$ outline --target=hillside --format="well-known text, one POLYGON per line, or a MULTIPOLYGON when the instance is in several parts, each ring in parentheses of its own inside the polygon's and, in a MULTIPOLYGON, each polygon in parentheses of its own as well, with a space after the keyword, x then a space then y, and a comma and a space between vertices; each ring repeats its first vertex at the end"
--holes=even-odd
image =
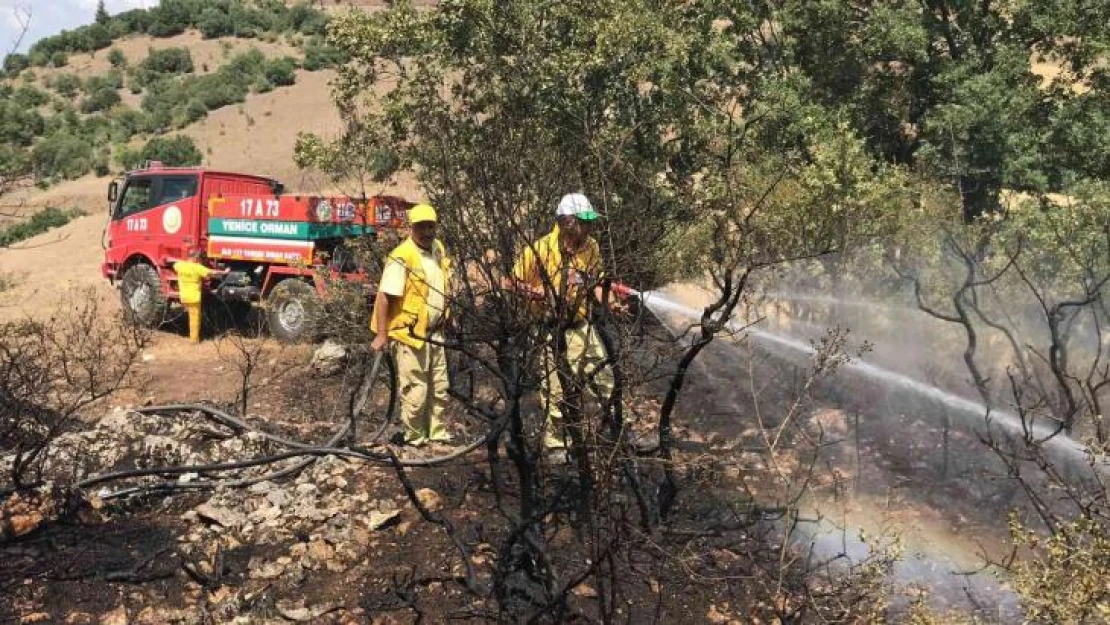
MULTIPOLYGON (((193 139, 202 156, 204 167, 268 175, 283 181, 290 192, 321 193, 336 190, 326 179, 299 171, 292 160, 294 142, 298 132, 311 132, 328 137, 341 133, 340 120, 331 99, 329 83, 335 72, 296 70, 296 83, 265 93, 251 93, 243 103, 214 110, 203 119, 170 134, 183 134, 193 139)), ((0 251, 0 273, 11 286, 0 294, 0 319, 44 315, 60 302, 68 289, 92 287, 106 299, 114 297, 112 289, 100 275, 99 266, 102 257, 101 236, 106 223, 106 188, 112 176, 87 175, 42 189, 27 187, 3 197, 3 203, 26 216, 49 206, 81 208, 88 216, 0 251)), ((171 38, 131 37, 115 44, 133 65, 144 59, 149 49, 189 48, 199 74, 215 72, 226 58, 256 48, 269 59, 298 53, 297 49, 282 43, 234 39, 206 40, 192 31, 171 38)), ((111 69, 104 53, 71 56, 66 67, 38 70, 36 83, 40 84, 61 72, 94 75, 111 69)), ((412 179, 401 179, 397 184, 367 190, 371 193, 389 193, 415 198, 419 193, 412 179)), ((125 103, 137 106, 137 97, 120 88, 125 103)))

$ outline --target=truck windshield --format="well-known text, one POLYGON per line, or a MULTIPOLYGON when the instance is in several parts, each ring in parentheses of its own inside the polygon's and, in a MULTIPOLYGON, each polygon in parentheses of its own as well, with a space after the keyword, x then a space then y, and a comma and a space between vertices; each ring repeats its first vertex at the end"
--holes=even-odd
POLYGON ((151 208, 151 198, 152 184, 153 180, 148 178, 133 178, 128 183, 125 189, 119 205, 115 218, 119 219, 144 210, 151 208))

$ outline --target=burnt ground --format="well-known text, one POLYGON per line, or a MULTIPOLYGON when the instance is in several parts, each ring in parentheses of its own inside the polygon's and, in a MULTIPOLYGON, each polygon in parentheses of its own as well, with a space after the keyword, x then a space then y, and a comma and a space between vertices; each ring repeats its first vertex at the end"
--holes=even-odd
MULTIPOLYGON (((422 520, 388 467, 334 457, 319 461, 295 475, 242 488, 94 502, 0 545, 0 617, 4 622, 123 623, 319 622, 323 623, 487 621, 499 618, 493 600, 467 592, 462 558, 442 528, 422 520)), ((632 622, 740 622, 790 606, 788 594, 775 593, 778 523, 775 513, 805 483, 832 499, 849 493, 903 498, 902 515, 913 509, 985 538, 986 548, 996 548, 1006 509, 1017 504, 1015 486, 998 477, 998 469, 968 428, 942 433, 937 408, 861 379, 838 377, 818 383, 802 399, 797 417, 786 428, 789 452, 769 460, 758 424, 773 432, 804 382, 807 360, 763 353, 743 358, 724 345, 709 349, 691 375, 677 414, 678 461, 683 467, 682 487, 669 524, 623 554, 625 584, 613 596, 617 615, 632 622), (752 522, 752 499, 767 509, 766 522, 752 522), (820 452, 809 472, 810 453, 820 452)), ((90 473, 133 467, 137 462, 193 463, 273 453, 265 443, 219 429, 194 414, 143 418, 119 410, 89 418, 83 429, 84 465, 90 473), (175 439, 190 443, 178 449, 167 442, 175 439)), ((322 378, 305 365, 312 351, 304 347, 284 348, 256 338, 260 364, 248 404, 253 424, 302 440, 325 441, 341 422, 350 381, 339 375, 322 378)), ((158 334, 140 368, 140 383, 113 401, 125 406, 203 399, 230 406, 241 386, 235 358, 241 350, 225 338, 189 346, 177 328, 158 334)), ((451 520, 468 552, 479 584, 489 584, 505 529, 481 451, 449 465, 408 471, 428 506, 451 520)), ((572 516, 547 536, 558 570, 587 570, 572 516)), ((596 613, 597 591, 588 580, 569 591, 570 606, 585 615, 596 613)), ((629 398, 633 408, 650 413, 654 393, 629 398)), ((567 483, 566 471, 551 467, 546 478, 553 489, 567 483)), ((511 475, 504 472, 506 494, 514 493, 511 475)))
MULTIPOLYGON (((485 622, 500 618, 492 599, 467 592, 461 556, 443 529, 420 518, 389 467, 329 456, 290 476, 241 487, 100 501, 125 483, 91 487, 90 500, 72 505, 66 514, 50 515, 31 532, 0 542, 0 621, 80 623, 367 622, 485 622)), ((243 349, 257 348, 255 382, 248 401, 251 422, 267 431, 322 443, 343 423, 350 382, 344 375, 320 376, 305 364, 313 351, 304 347, 281 347, 261 339, 235 344, 225 336, 193 347, 173 326, 157 334, 141 363, 136 384, 93 413, 58 442, 51 470, 79 470, 79 477, 135 467, 206 463, 262 456, 279 450, 266 442, 208 421, 193 412, 141 416, 126 407, 203 400, 231 408, 242 385, 238 368, 243 349)), ((760 603, 770 611, 777 576, 756 556, 773 544, 759 532, 774 532, 774 524, 752 524, 741 468, 751 461, 736 437, 704 436, 683 425, 679 461, 688 465, 672 519, 648 540, 636 541, 622 556, 625 583, 609 597, 619 618, 639 622, 732 621, 760 603)), ((488 585, 506 532, 482 451, 445 466, 408 471, 423 502, 453 522, 467 550, 479 585, 488 585)), ((551 560, 560 571, 589 570, 576 533, 583 531, 572 516, 549 527, 551 560)), ((595 614, 598 590, 587 581, 567 589, 572 610, 595 614)), ((546 483, 574 498, 574 485, 566 467, 547 467, 546 483)), ((515 491, 510 472, 503 471, 504 492, 510 499, 515 491)), ((224 474, 181 476, 184 482, 224 474)))

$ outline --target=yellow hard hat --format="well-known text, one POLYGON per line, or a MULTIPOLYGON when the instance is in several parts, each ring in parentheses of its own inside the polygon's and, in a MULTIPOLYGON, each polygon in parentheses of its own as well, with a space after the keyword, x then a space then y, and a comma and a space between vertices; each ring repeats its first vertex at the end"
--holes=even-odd
POLYGON ((413 224, 426 221, 437 222, 437 216, 433 207, 427 204, 419 204, 409 209, 408 214, 409 223, 413 224))

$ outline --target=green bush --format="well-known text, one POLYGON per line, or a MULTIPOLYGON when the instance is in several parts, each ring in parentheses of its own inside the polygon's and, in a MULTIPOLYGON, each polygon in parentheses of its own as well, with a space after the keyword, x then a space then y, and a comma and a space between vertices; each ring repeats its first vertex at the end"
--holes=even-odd
POLYGON ((82 101, 80 107, 81 112, 86 114, 105 110, 121 103, 121 98, 117 90, 110 88, 102 88, 85 97, 82 101))
POLYGON ((324 35, 328 21, 327 15, 307 4, 300 3, 289 9, 289 25, 292 30, 299 32, 305 35, 324 35))
POLYGON ((92 146, 80 137, 64 133, 58 133, 50 136, 35 145, 31 153, 31 162, 33 174, 38 181, 48 182, 60 179, 71 179, 83 175, 89 171, 93 163, 92 146))
POLYGON ((95 23, 79 28, 78 30, 84 30, 86 48, 82 51, 92 52, 108 47, 112 44, 114 37, 114 33, 106 24, 95 23))
POLYGON ((52 67, 58 68, 66 66, 68 63, 68 58, 65 52, 59 51, 53 53, 50 57, 50 63, 52 67))
POLYGON ((235 30, 235 26, 230 15, 219 7, 212 6, 204 9, 201 14, 197 25, 202 34, 206 38, 217 38, 232 35, 235 30))
POLYGON ((316 71, 337 66, 347 62, 348 58, 345 52, 337 48, 325 44, 314 38, 307 43, 304 48, 304 52, 305 56, 303 65, 306 70, 312 71, 316 71))
POLYGON ((126 58, 120 49, 113 47, 108 53, 107 58, 109 62, 114 68, 121 69, 125 67, 127 63, 126 58))
POLYGON ((10 99, 0 100, 0 144, 7 144, 21 146, 29 146, 37 136, 41 136, 45 130, 45 121, 42 115, 35 110, 24 107, 10 99))
POLYGON ((190 166, 199 165, 202 160, 202 155, 191 138, 184 135, 177 135, 170 137, 157 137, 150 140, 139 153, 143 162, 151 160, 161 161, 165 166, 190 166))
POLYGON ((74 74, 66 73, 58 73, 52 82, 53 89, 61 96, 68 99, 73 99, 82 85, 81 79, 74 74))
POLYGON ((86 95, 90 95, 99 91, 107 89, 117 90, 123 87, 123 80, 121 72, 117 70, 113 70, 103 75, 93 76, 86 79, 82 85, 82 89, 86 95))
POLYGON ((30 85, 23 85, 14 91, 11 97, 14 102, 20 106, 27 108, 35 108, 43 105, 49 103, 51 97, 47 93, 30 85))
POLYGON ((143 113, 130 108, 120 107, 112 112, 108 117, 109 125, 109 140, 114 143, 125 142, 143 130, 147 121, 143 113))
POLYGON ((13 244, 27 239, 57 227, 63 226, 78 217, 86 214, 79 209, 61 209, 54 207, 48 207, 36 213, 28 220, 5 228, 0 231, 0 247, 7 247, 13 244))
POLYGON ((104 148, 95 155, 93 165, 93 171, 98 176, 106 176, 111 173, 110 166, 110 150, 104 148))
POLYGON ((266 79, 275 86, 285 86, 294 84, 296 80, 296 60, 290 57, 282 57, 284 58, 271 60, 267 63, 264 71, 266 79))
POLYGON ((139 66, 142 69, 155 74, 177 74, 190 73, 194 71, 194 65, 189 49, 172 47, 161 49, 148 49, 148 55, 139 66))
POLYGON ((3 68, 5 73, 9 76, 14 76, 18 74, 24 69, 30 67, 31 63, 27 55, 15 53, 5 56, 3 68))

